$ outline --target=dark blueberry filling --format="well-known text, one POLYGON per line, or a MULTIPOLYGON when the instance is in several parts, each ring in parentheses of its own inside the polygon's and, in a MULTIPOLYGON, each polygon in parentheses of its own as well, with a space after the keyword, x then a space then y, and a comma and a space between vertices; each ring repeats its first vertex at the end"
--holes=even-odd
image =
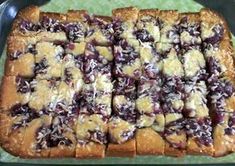
MULTIPOLYGON (((101 31, 106 38, 111 42, 113 41, 114 37, 114 33, 113 24, 111 23, 106 23, 101 20, 98 18, 90 18, 90 24, 93 25, 98 26, 101 31)), ((87 31, 86 37, 87 37, 91 36, 94 32, 94 29, 91 29, 87 31)))
POLYGON ((92 83, 95 79, 97 74, 99 73, 104 74, 110 77, 111 77, 111 63, 102 56, 98 54, 100 53, 95 49, 96 48, 92 45, 90 44, 86 47, 88 48, 90 52, 89 54, 85 56, 84 61, 83 69, 85 76, 84 74, 84 79, 86 83, 92 83))
POLYGON ((114 83, 114 87, 115 91, 114 93, 117 95, 124 95, 129 98, 131 99, 135 99, 136 94, 135 89, 135 80, 130 78, 124 77, 122 78, 118 78, 118 80, 114 83))
POLYGON ((58 127, 59 129, 59 126, 52 127, 50 126, 42 126, 37 130, 36 135, 36 139, 37 143, 36 148, 37 150, 46 149, 49 147, 55 147, 59 145, 61 145, 70 146, 72 143, 73 142, 69 139, 63 136, 62 135, 62 131, 61 127, 59 131, 58 127))
POLYGON ((136 113, 135 108, 131 105, 121 105, 120 107, 114 106, 115 107, 114 110, 114 114, 121 118, 122 119, 131 123, 135 123, 136 119, 136 113))
POLYGON ((40 62, 35 64, 35 66, 34 70, 35 74, 45 74, 47 71, 47 69, 49 66, 47 61, 46 58, 43 58, 40 62))
POLYGON ((159 81, 151 80, 147 80, 149 81, 140 81, 139 83, 137 96, 146 96, 144 95, 150 96, 154 103, 155 102, 156 102, 160 100, 160 92, 161 90, 159 81), (148 87, 147 89, 146 87, 146 83, 148 87))
POLYGON ((229 115, 228 123, 228 127, 226 128, 225 128, 224 132, 225 130, 225 134, 230 135, 235 135, 235 114, 233 113, 229 115))
POLYGON ((84 60, 83 56, 77 55, 79 56, 75 56, 74 58, 76 67, 83 71, 84 65, 83 67, 84 61, 84 60))
POLYGON ((210 95, 208 95, 212 97, 217 95, 219 97, 216 99, 221 98, 227 98, 231 96, 234 92, 234 88, 231 82, 225 80, 219 79, 216 77, 212 77, 208 79, 209 84, 208 89, 209 87, 210 95))
POLYGON ((180 33, 187 32, 188 32, 191 37, 193 37, 193 39, 189 42, 191 43, 185 43, 181 41, 181 43, 183 47, 191 45, 195 45, 200 44, 200 41, 195 41, 195 39, 200 40, 200 36, 201 32, 200 24, 198 23, 196 23, 192 24, 188 23, 188 19, 189 18, 185 17, 181 19, 180 24, 180 33))
POLYGON ((165 137, 166 137, 174 133, 178 133, 185 129, 185 121, 182 117, 181 119, 177 119, 176 121, 173 121, 165 125, 165 129, 164 133, 165 137))
POLYGON ((36 143, 37 141, 36 148, 38 150, 45 149, 49 147, 50 147, 49 140, 50 142, 51 127, 49 126, 41 126, 41 127, 37 129, 36 136, 36 143))
POLYGON ((31 87, 30 82, 32 80, 28 79, 27 79, 17 76, 16 78, 17 92, 23 93, 27 93, 31 91, 31 87))
POLYGON ((19 25, 20 27, 20 31, 24 33, 26 33, 28 31, 32 31, 36 32, 40 30, 41 29, 40 25, 32 23, 26 20, 22 20, 19 25))
POLYGON ((199 143, 204 145, 207 146, 211 145, 213 142, 212 137, 212 133, 211 120, 209 118, 205 118, 203 119, 198 120, 194 119, 188 119, 186 123, 186 131, 188 136, 191 137, 196 137, 196 138, 199 143))
POLYGON ((154 39, 147 30, 143 29, 139 30, 138 30, 133 33, 137 36, 135 37, 142 42, 154 42, 154 39))
POLYGON ((40 22, 41 28, 51 32, 60 32, 64 30, 64 25, 57 20, 50 18, 46 16, 44 16, 40 22))
POLYGON ((96 142, 102 144, 106 144, 107 142, 107 137, 106 133, 104 133, 98 130, 92 131, 89 130, 90 136, 90 138, 89 139, 94 142, 96 142))
POLYGON ((180 42, 179 27, 179 25, 173 25, 171 30, 168 31, 166 36, 168 36, 166 37, 170 39, 172 43, 177 44, 180 42))
POLYGON ((22 52, 20 51, 15 51, 14 53, 10 54, 9 58, 10 56, 10 60, 17 60, 22 54, 22 52))
POLYGON ((12 117, 21 116, 22 118, 21 120, 13 124, 12 127, 13 129, 17 129, 21 127, 24 127, 30 122, 34 119, 39 118, 39 114, 34 109, 30 108, 26 103, 26 105, 16 104, 18 105, 14 105, 11 109, 10 112, 12 117))
POLYGON ((213 75, 218 76, 222 71, 218 61, 214 58, 211 56, 207 58, 207 62, 208 72, 211 74, 209 75, 213 75))
POLYGON ((35 47, 35 44, 30 44, 29 46, 28 44, 27 51, 28 52, 32 54, 35 55, 37 54, 37 51, 35 47))
POLYGON ((214 33, 214 35, 208 38, 204 39, 204 42, 207 43, 211 44, 213 45, 218 43, 222 40, 224 32, 224 28, 223 27, 221 24, 218 24, 214 26, 212 30, 214 33))
POLYGON ((174 95, 174 94, 182 96, 181 97, 181 99, 183 99, 185 95, 184 82, 178 77, 165 77, 163 81, 164 82, 161 90, 161 100, 164 102, 167 97, 169 97, 169 95, 174 95))
POLYGON ((114 37, 114 43, 117 43, 121 40, 120 35, 123 33, 124 29, 123 24, 122 26, 123 23, 119 20, 115 20, 113 23, 114 37))
MULTIPOLYGON (((130 65, 134 63, 137 58, 139 58, 139 53, 134 49, 135 48, 131 46, 124 40, 123 40, 118 44, 120 44, 119 47, 115 47, 114 51, 115 65, 113 71, 114 74, 118 76, 124 77, 125 75, 122 71, 122 67, 125 65, 130 65)), ((141 72, 140 69, 138 69, 133 73, 135 76, 135 78, 139 78, 141 76, 141 72)))
POLYGON ((64 71, 65 79, 66 80, 64 80, 66 84, 70 85, 70 83, 71 83, 73 79, 73 75, 72 74, 67 67, 64 71))
POLYGON ((83 38, 85 37, 85 33, 86 33, 84 28, 82 24, 80 23, 70 23, 65 25, 65 30, 67 37, 70 41, 76 41, 78 39, 83 38))

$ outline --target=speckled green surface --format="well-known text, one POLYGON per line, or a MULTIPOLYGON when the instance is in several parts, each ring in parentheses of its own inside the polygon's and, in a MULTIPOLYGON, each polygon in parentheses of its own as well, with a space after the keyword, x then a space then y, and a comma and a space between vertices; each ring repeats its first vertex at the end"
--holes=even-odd
MULTIPOLYGON (((106 15, 110 15, 113 8, 123 7, 128 6, 135 6, 139 8, 147 8, 170 9, 177 9, 181 12, 196 12, 200 10, 203 6, 191 0, 65 0, 52 0, 51 2, 40 8, 45 11, 61 12, 65 12, 69 9, 87 9, 91 13, 106 15)), ((108 158, 96 160, 80 160, 72 158, 60 159, 22 159, 14 157, 0 149, 0 161, 10 163, 29 163, 36 164, 34 163, 43 164, 98 164, 122 164, 126 163, 133 164, 182 164, 219 163, 235 163, 235 154, 232 154, 225 157, 218 158, 214 158, 203 156, 186 156, 182 158, 176 158, 161 156, 138 156, 134 158, 108 158)), ((6 51, 0 59, 0 71, 3 71, 6 51)), ((0 72, 1 77, 3 72, 0 72)), ((233 37, 233 42, 235 41, 233 37)))

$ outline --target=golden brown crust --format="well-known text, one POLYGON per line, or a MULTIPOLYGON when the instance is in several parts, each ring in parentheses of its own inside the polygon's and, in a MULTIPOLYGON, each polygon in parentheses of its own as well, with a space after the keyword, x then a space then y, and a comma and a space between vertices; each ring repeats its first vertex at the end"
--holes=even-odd
POLYGON ((165 23, 170 24, 176 24, 179 18, 179 14, 177 10, 161 10, 159 14, 159 18, 165 23))
POLYGON ((79 21, 77 22, 83 21, 85 20, 85 16, 89 14, 88 13, 86 10, 68 10, 67 15, 67 21, 71 22, 75 22, 79 21))
POLYGON ((34 55, 30 53, 25 54, 21 55, 19 59, 15 60, 10 60, 10 58, 7 58, 5 65, 5 72, 4 70, 5 76, 17 76, 32 77, 34 76, 34 55))
POLYGON ((111 23, 112 21, 112 17, 107 16, 95 15, 94 14, 94 18, 98 19, 105 23, 111 23))
POLYGON ((224 33, 223 40, 231 40, 231 34, 229 30, 228 25, 224 17, 215 11, 207 8, 204 8, 200 10, 200 18, 203 24, 207 24, 211 26, 215 24, 221 24, 224 28, 224 33))
POLYGON ((198 13, 180 13, 179 18, 181 19, 186 17, 188 22, 191 23, 199 23, 200 21, 200 14, 198 13))
POLYGON ((39 7, 35 6, 31 5, 33 6, 29 6, 21 10, 20 10, 15 19, 13 23, 11 33, 10 31, 10 36, 13 35, 22 34, 21 32, 20 34, 19 27, 20 29, 19 24, 22 20, 26 20, 29 21, 33 23, 37 23, 39 20, 40 11, 39 7))
POLYGON ((185 150, 173 148, 170 144, 166 142, 165 145, 165 153, 164 151, 165 155, 169 156, 178 157, 183 157, 186 153, 186 151, 185 150))
POLYGON ((165 142, 163 139, 157 132, 150 128, 147 128, 143 129, 138 129, 136 135, 136 144, 137 154, 140 155, 154 155, 159 154, 157 155, 162 155, 164 154, 164 150, 165 142))
POLYGON ((140 18, 147 16, 157 17, 159 15, 160 11, 161 10, 155 9, 141 9, 143 10, 139 10, 138 17, 138 19, 142 19, 140 18))
POLYGON ((30 21, 30 22, 37 23, 39 20, 40 10, 38 6, 36 6, 32 5, 32 6, 27 7, 23 9, 20 11, 19 12, 17 16, 17 18, 18 18, 30 21))
POLYGON ((134 139, 132 139, 126 142, 121 144, 117 144, 109 143, 108 146, 106 153, 107 156, 118 157, 132 157, 136 156, 136 140, 134 139))
POLYGON ((118 8, 113 10, 112 13, 113 18, 122 20, 123 21, 131 21, 135 22, 138 18, 138 14, 139 10, 135 7, 127 7, 125 8, 118 8))
POLYGON ((171 134, 171 135, 165 137, 166 140, 165 145, 165 155, 180 157, 184 156, 186 151, 187 141, 187 137, 185 132, 183 131, 179 131, 181 132, 171 134), (180 145, 180 148, 176 148, 175 149, 174 144, 179 145, 180 145))
POLYGON ((33 76, 34 74, 33 67, 34 69, 34 56, 30 53, 25 54, 26 50, 27 52, 27 47, 29 44, 33 44, 36 42, 33 38, 16 36, 10 36, 12 37, 8 37, 7 44, 7 54, 8 56, 5 65, 5 72, 4 72, 6 76, 18 76, 16 75, 25 76, 33 76), (15 60, 11 60, 10 56, 15 54, 17 52, 18 52, 22 53, 19 58, 20 59, 15 60))
POLYGON ((1 91, 1 108, 6 111, 10 109, 10 108, 16 104, 20 103, 23 104, 27 103, 29 99, 29 95, 25 94, 21 94, 17 92, 16 83, 16 77, 14 76, 3 76, 2 80, 1 91))
POLYGON ((60 22, 65 22, 67 18, 67 15, 65 14, 60 13, 48 12, 41 12, 40 15, 40 20, 42 20, 44 16, 45 17, 46 17, 57 20, 60 22))
POLYGON ((12 154, 16 156, 19 155, 20 151, 20 148, 23 140, 24 134, 24 128, 20 128, 18 129, 12 130, 12 126, 14 122, 14 118, 10 117, 8 111, 4 112, 6 113, 0 113, 0 143, 3 148, 3 149, 12 154))
POLYGON ((217 125, 214 129, 213 137, 214 139, 214 156, 217 157, 225 156, 225 155, 235 151, 235 136, 231 136, 225 135, 224 131, 224 127, 220 126, 222 125, 217 125))
POLYGON ((104 158, 105 156, 105 149, 106 149, 105 145, 98 144, 98 143, 91 142, 85 145, 82 145, 78 143, 76 147, 76 158, 82 158, 80 159, 91 158, 104 158))
POLYGON ((204 155, 213 156, 214 152, 214 150, 213 145, 209 146, 202 145, 198 145, 197 141, 196 140, 192 138, 188 138, 187 145, 187 154, 196 155, 204 155))

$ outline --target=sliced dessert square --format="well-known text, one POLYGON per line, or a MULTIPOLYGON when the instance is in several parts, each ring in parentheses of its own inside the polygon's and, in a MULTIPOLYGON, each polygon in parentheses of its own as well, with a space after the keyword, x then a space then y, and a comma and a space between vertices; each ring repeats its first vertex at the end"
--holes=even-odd
POLYGON ((224 18, 216 12, 209 9, 201 9, 200 13, 201 27, 201 37, 203 42, 212 44, 213 45, 218 43, 222 41, 223 40, 229 40, 231 39, 231 35, 229 31, 228 26, 224 18))
POLYGON ((160 26, 161 24, 160 37, 161 35, 160 42, 163 43, 171 43, 178 44, 180 43, 179 26, 179 13, 177 11, 173 10, 161 10, 159 14, 160 26))
POLYGON ((114 75, 117 77, 127 77, 134 78, 137 80, 140 78, 141 74, 141 64, 139 52, 139 44, 137 40, 131 40, 132 42, 130 43, 130 39, 128 43, 126 40, 122 40, 119 45, 115 46, 114 47, 114 75))
POLYGON ((76 129, 77 143, 78 141, 76 148, 76 158, 104 158, 105 156, 105 152, 107 140, 107 134, 108 128, 107 123, 107 119, 105 120, 102 115, 97 114, 87 115, 83 114, 85 115, 79 115, 78 119, 77 120, 76 129))
POLYGON ((160 76, 159 75, 159 74, 162 69, 160 68, 162 67, 161 58, 159 54, 158 54, 156 49, 153 45, 149 44, 149 45, 140 46, 140 57, 142 72, 142 76, 146 77, 148 79, 155 79, 160 76))
POLYGON ((5 75, 8 76, 17 76, 17 75, 21 76, 30 77, 34 76, 34 67, 35 63, 34 56, 36 52, 35 49, 35 45, 30 43, 34 43, 33 39, 21 37, 14 36, 16 37, 9 37, 7 43, 8 43, 7 48, 7 59, 5 65, 5 75))
POLYGON ((113 43, 114 31, 112 22, 112 18, 107 16, 102 16, 94 15, 96 16, 91 16, 89 22, 90 26, 89 24, 85 41, 90 43, 91 42, 98 45, 110 45, 113 43))
POLYGON ((48 42, 38 42, 35 47, 37 52, 35 56, 35 69, 34 67, 35 74, 38 79, 45 79, 56 78, 60 78, 62 73, 62 59, 64 54, 64 50, 60 45, 56 45, 52 43, 48 42))
POLYGON ((159 42, 160 40, 160 23, 158 18, 160 11, 156 9, 144 9, 139 11, 138 20, 136 24, 137 29, 135 33, 137 39, 141 41, 142 42, 159 42))
POLYGON ((33 91, 30 98, 29 103, 30 108, 37 110, 37 112, 40 112, 40 114, 53 114, 53 111, 57 103, 58 97, 58 87, 60 83, 61 82, 55 79, 45 80, 41 80, 35 79, 32 81, 32 85, 33 91))
POLYGON ((22 77, 16 76, 3 76, 1 88, 1 94, 2 92, 1 99, 1 108, 4 110, 8 110, 12 107, 17 104, 25 104, 28 102, 29 102, 32 88, 30 84, 31 80, 32 79, 27 79, 22 77))
POLYGON ((138 18, 138 14, 139 10, 137 8, 133 7, 125 7, 127 8, 122 8, 114 9, 112 12, 112 16, 114 20, 114 30, 115 42, 117 42, 121 39, 135 39, 135 34, 134 36, 135 29, 135 25, 138 18))
POLYGON ((95 81, 97 77, 98 74, 102 74, 105 75, 111 79, 111 69, 113 57, 112 49, 111 47, 97 46, 92 45, 94 44, 89 44, 89 42, 86 47, 84 61, 84 81, 87 83, 91 83, 95 81))
POLYGON ((199 45, 202 43, 201 36, 200 21, 200 17, 199 13, 181 13, 180 16, 180 25, 179 23, 180 29, 180 41, 181 47, 185 47, 195 45, 199 45))

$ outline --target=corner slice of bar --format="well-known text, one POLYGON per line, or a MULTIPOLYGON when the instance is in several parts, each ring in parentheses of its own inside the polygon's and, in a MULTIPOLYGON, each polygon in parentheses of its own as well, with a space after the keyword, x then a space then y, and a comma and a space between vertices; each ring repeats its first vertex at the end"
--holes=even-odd
POLYGON ((235 145, 234 147, 235 139, 234 133, 235 135, 234 128, 234 117, 235 119, 234 113, 219 112, 218 111, 214 117, 215 125, 213 135, 214 143, 214 147, 215 151, 214 152, 214 156, 217 157, 224 156, 230 153, 235 151, 235 145))
POLYGON ((157 52, 156 48, 152 45, 150 44, 148 45, 140 46, 140 57, 142 72, 142 76, 143 76, 149 79, 155 79, 157 78, 159 73, 162 69, 162 65, 161 61, 160 56, 157 52))
POLYGON ((35 47, 37 52, 35 56, 35 69, 34 67, 35 74, 38 79, 45 79, 56 78, 60 78, 62 73, 62 60, 64 53, 64 49, 59 45, 54 45, 53 43, 47 42, 38 42, 35 47))
POLYGON ((15 110, 13 107, 10 112, 10 110, 0 113, 0 142, 3 149, 12 154, 16 156, 20 155, 20 148, 23 140, 25 128, 21 126, 23 119, 23 117, 15 114, 13 114, 13 110, 15 110))
POLYGON ((49 157, 50 150, 49 148, 50 144, 49 140, 51 131, 50 128, 52 117, 47 115, 44 115, 39 118, 32 120, 25 129, 24 139, 23 140, 20 150, 20 157, 27 158, 40 158, 44 157, 45 158, 49 157))
POLYGON ((187 143, 187 154, 200 155, 202 154, 205 155, 213 156, 214 151, 212 135, 212 123, 210 117, 206 116, 208 117, 201 117, 189 119, 187 119, 186 126, 186 130, 188 138, 187 143))
POLYGON ((212 44, 212 45, 220 42, 223 40, 230 40, 231 38, 230 30, 229 29, 226 20, 218 13, 210 9, 204 8, 205 9, 201 9, 200 13, 201 27, 201 37, 204 42, 212 44))
POLYGON ((76 152, 76 158, 104 158, 105 156, 105 152, 107 140, 107 133, 108 131, 107 120, 103 119, 102 115, 97 114, 94 114, 90 115, 79 115, 76 126, 76 134, 78 142, 77 141, 76 152))
POLYGON ((16 18, 13 23, 11 33, 10 31, 10 36, 17 36, 15 35, 24 36, 32 36, 36 34, 38 32, 29 32, 25 33, 23 32, 30 28, 37 30, 37 26, 33 26, 34 24, 38 24, 39 20, 40 10, 38 6, 31 5, 19 11, 19 12, 16 17, 16 18))
POLYGON ((31 93, 30 79, 26 79, 18 76, 3 76, 1 88, 1 109, 5 110, 5 111, 10 109, 12 107, 17 104, 27 104, 25 103, 29 102, 31 93))
POLYGON ((137 80, 140 78, 141 74, 141 64, 139 52, 139 44, 137 40, 131 40, 132 42, 131 44, 130 41, 122 40, 120 44, 120 45, 114 47, 114 75, 117 77, 127 77, 132 78, 137 80))
POLYGON ((28 38, 20 37, 14 36, 16 37, 9 37, 7 41, 7 57, 5 65, 5 75, 8 76, 17 76, 17 75, 21 76, 30 77, 34 76, 34 67, 35 63, 34 58, 35 51, 34 44, 30 44, 28 38))
POLYGON ((136 154, 136 148, 135 129, 136 131, 135 125, 118 117, 113 116, 109 121, 108 125, 109 139, 110 141, 107 148, 106 152, 107 156, 120 157, 134 157, 136 154))
POLYGON ((139 10, 137 8, 133 7, 127 7, 125 8, 118 8, 113 10, 112 13, 112 17, 114 21, 114 33, 116 42, 117 42, 121 39, 129 39, 127 38, 135 39, 134 33, 135 29, 135 24, 138 18, 138 14, 139 10))
POLYGON ((142 42, 159 42, 160 38, 160 23, 158 18, 160 11, 156 9, 143 9, 139 11, 138 20, 136 24, 137 29, 135 33, 137 39, 141 41, 142 42))
POLYGON ((200 14, 198 13, 181 13, 179 17, 180 21, 179 25, 180 27, 180 41, 181 47, 185 47, 195 45, 200 45, 202 42, 201 37, 200 20, 200 14))
POLYGON ((32 86, 34 90, 31 95, 29 102, 30 109, 31 107, 39 112, 46 114, 51 114, 56 105, 58 97, 58 88, 60 81, 56 80, 57 79, 42 80, 34 79, 32 82, 32 86))
POLYGON ((90 22, 87 31, 87 33, 85 41, 87 42, 91 42, 97 45, 111 45, 113 42, 114 31, 112 22, 112 18, 107 16, 103 16, 95 15, 94 16, 90 16, 90 22))
POLYGON ((161 35, 160 42, 163 43, 171 43, 178 44, 180 43, 179 28, 179 13, 175 10, 161 10, 159 15, 160 25, 161 23, 160 37, 161 35))

